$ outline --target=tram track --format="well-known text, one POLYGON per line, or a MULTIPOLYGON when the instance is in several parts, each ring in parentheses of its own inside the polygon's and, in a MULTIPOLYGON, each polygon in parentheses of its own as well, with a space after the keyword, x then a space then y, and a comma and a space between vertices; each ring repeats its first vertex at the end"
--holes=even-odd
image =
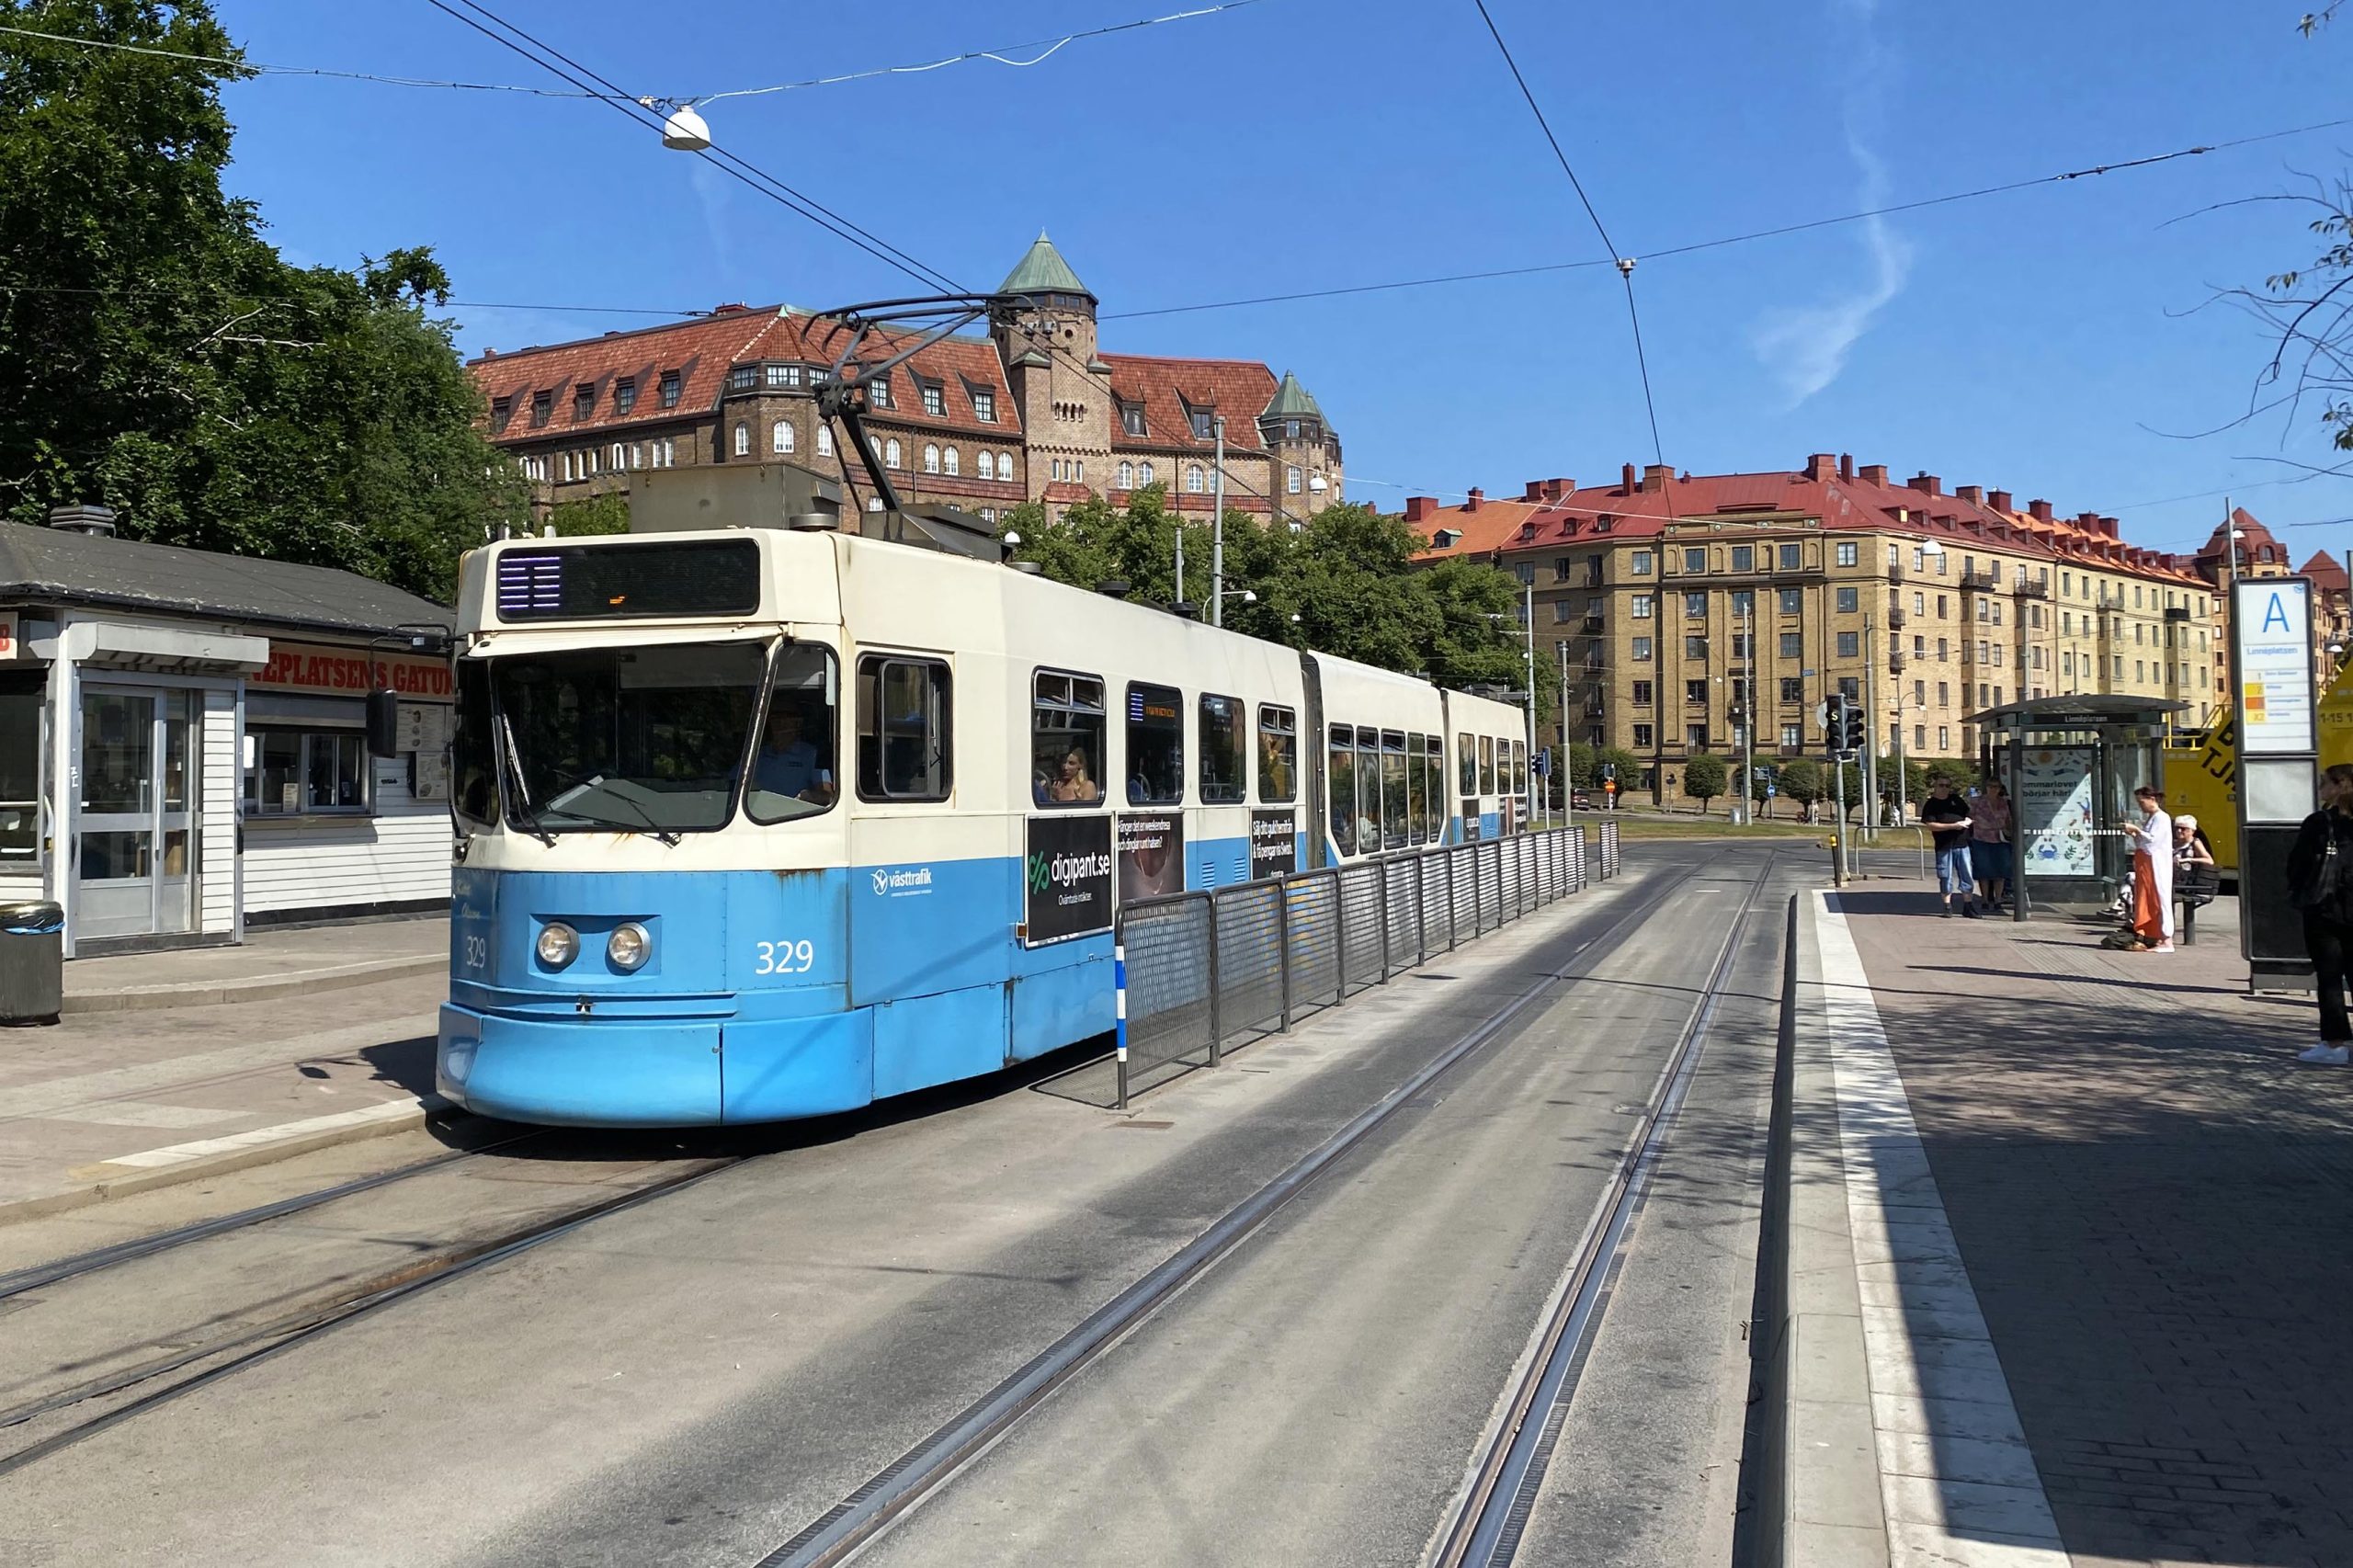
MULTIPOLYGON (((1371 1107, 1358 1115, 997 1385, 842 1497, 840 1501, 758 1560, 759 1568, 824 1568, 856 1557, 1014 1428, 1066 1381, 1092 1363, 1265 1226, 1290 1200, 1407 1107, 1420 1104, 1436 1083, 1504 1035, 1516 1020, 1586 974, 1633 936, 1706 867, 1696 864, 1661 881, 1634 904, 1460 1035, 1371 1107)), ((1696 1024, 1686 1023, 1685 1039, 1660 1075, 1653 1096, 1652 1120, 1688 1078, 1677 1075, 1696 1024)), ((1722 951, 1736 952, 1739 931, 1779 858, 1775 857, 1754 881, 1722 951)), ((1721 960, 1693 1012, 1694 1020, 1711 1006, 1729 964, 1721 960)), ((1607 1229, 1597 1224, 1580 1252, 1607 1229)), ((1629 1159, 1644 1144, 1631 1140, 1629 1159)))
MULTIPOLYGON (((0 1410, 0 1432, 11 1431, 165 1379, 169 1381, 0 1454, 0 1477, 7 1476, 92 1437, 392 1305, 569 1235, 585 1225, 683 1190, 761 1156, 755 1152, 721 1155, 588 1204, 572 1206, 337 1287, 290 1311, 222 1336, 177 1347, 0 1410)), ((130 1243, 9 1277, 18 1296, 112 1267, 449 1167, 493 1150, 460 1151, 415 1165, 130 1243)), ((506 1148, 551 1135, 557 1130, 538 1130, 493 1147, 506 1148)))

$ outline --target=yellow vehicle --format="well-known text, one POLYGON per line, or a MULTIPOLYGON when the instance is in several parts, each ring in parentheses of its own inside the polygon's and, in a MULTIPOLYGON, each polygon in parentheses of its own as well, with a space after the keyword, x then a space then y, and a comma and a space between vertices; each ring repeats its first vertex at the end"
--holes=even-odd
MULTIPOLYGON (((2234 875, 2238 868, 2235 721, 2224 716, 2200 734, 2163 748, 2163 780, 2169 810, 2177 815, 2186 812, 2195 815, 2211 846, 2220 870, 2234 875)), ((2353 663, 2335 677, 2318 705, 2316 715, 2319 766, 2324 768, 2337 763, 2353 763, 2353 663)))

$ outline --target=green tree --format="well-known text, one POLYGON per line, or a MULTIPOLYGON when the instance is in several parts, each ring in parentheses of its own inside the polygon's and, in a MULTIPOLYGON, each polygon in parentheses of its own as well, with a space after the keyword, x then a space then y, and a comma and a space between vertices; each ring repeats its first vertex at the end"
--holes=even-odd
POLYGON ((232 142, 218 87, 243 71, 170 56, 238 57, 204 0, 0 0, 0 23, 125 47, 108 50, 0 34, 0 515, 34 521, 57 502, 97 499, 116 506, 127 536, 354 569, 421 592, 447 596, 460 551, 483 540, 488 521, 519 515, 519 482, 478 430, 479 399, 441 323, 426 310, 447 300, 450 280, 427 250, 396 250, 356 271, 289 266, 264 239, 256 209, 221 189, 232 142))
POLYGON ((1702 753, 1690 757, 1685 765, 1683 781, 1684 794, 1699 799, 1703 816, 1711 800, 1725 793, 1728 783, 1726 766, 1723 760, 1712 755, 1702 753))
POLYGON ((1780 766, 1778 779, 1781 794, 1799 805, 1802 810, 1809 810, 1817 801, 1824 798, 1826 783, 1821 765, 1811 758, 1793 758, 1780 766))
POLYGON ((552 507, 549 517, 559 537, 582 537, 620 534, 628 531, 630 508, 627 494, 614 490, 582 500, 559 502, 552 507))

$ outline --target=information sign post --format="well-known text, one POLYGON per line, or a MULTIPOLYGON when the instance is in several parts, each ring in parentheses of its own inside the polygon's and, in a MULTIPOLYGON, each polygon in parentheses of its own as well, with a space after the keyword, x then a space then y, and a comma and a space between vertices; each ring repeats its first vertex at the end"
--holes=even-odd
POLYGON ((2235 578, 2231 586, 2232 691, 2238 746, 2241 939, 2253 989, 2307 989, 2313 983, 2297 913, 2287 897, 2287 860, 2301 822, 2314 809, 2317 753, 2312 643, 2312 584, 2302 577, 2235 578))

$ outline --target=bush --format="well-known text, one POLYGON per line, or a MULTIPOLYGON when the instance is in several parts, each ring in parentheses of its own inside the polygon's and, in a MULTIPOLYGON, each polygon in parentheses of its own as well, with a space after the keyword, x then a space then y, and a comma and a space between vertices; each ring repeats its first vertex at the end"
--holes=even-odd
POLYGON ((1703 815, 1711 800, 1725 794, 1728 781, 1726 766, 1721 758, 1701 753, 1689 758, 1685 766, 1683 784, 1684 794, 1700 800, 1703 815))

